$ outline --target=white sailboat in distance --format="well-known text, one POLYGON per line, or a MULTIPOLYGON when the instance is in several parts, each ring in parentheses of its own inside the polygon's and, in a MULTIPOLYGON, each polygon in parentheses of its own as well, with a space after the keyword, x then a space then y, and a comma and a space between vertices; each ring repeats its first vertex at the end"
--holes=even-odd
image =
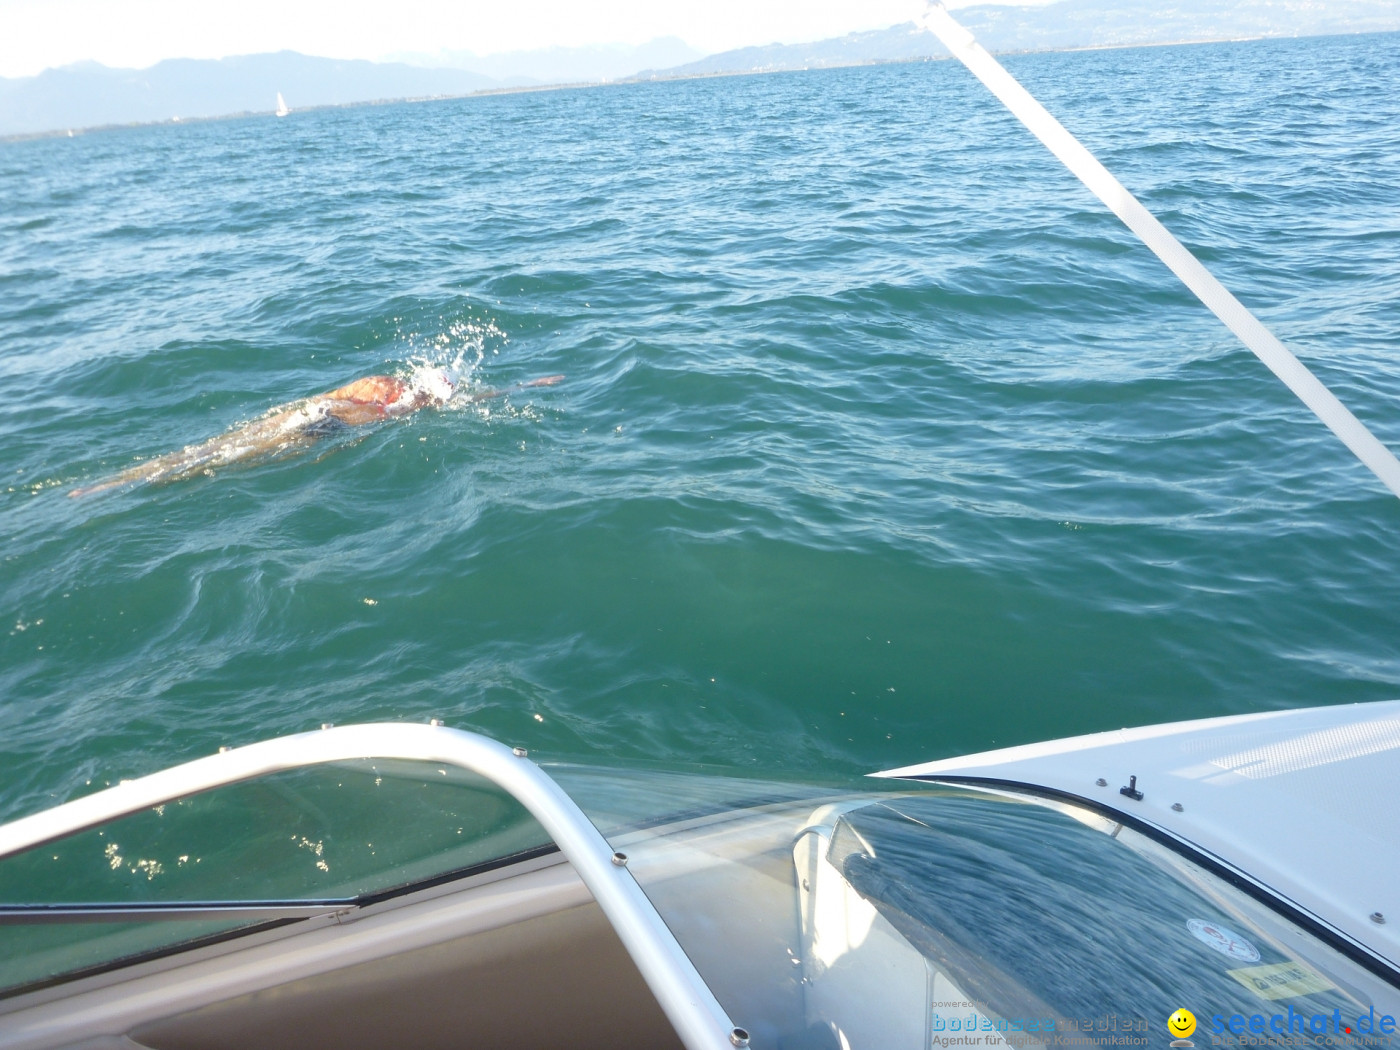
POLYGON ((280 91, 277 94, 277 103, 276 116, 280 117, 284 117, 288 115, 290 111, 280 91))

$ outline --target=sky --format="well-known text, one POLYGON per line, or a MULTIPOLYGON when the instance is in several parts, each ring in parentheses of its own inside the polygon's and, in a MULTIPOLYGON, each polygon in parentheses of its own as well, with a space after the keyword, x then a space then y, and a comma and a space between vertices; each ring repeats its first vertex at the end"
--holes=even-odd
MULTIPOLYGON (((91 59, 113 67, 144 68, 169 57, 212 58, 289 49, 324 57, 378 59, 407 52, 470 51, 480 55, 551 47, 617 43, 636 45, 663 36, 676 36, 704 54, 750 45, 805 42, 912 21, 925 7, 924 0, 508 0, 114 0, 0 0, 0 77, 30 76, 48 68, 91 59)), ((948 7, 966 6, 975 0, 950 0, 948 7)))

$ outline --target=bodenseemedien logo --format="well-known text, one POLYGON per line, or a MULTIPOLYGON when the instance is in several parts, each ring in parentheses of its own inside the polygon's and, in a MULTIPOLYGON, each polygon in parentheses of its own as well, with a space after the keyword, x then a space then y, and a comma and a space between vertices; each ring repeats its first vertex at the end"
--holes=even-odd
POLYGON ((1195 1046, 1188 1038, 1194 1033, 1196 1026, 1196 1019, 1190 1011, 1184 1008, 1179 1008, 1168 1017, 1168 1028, 1173 1038, 1170 1046, 1181 1048, 1190 1048, 1195 1046))

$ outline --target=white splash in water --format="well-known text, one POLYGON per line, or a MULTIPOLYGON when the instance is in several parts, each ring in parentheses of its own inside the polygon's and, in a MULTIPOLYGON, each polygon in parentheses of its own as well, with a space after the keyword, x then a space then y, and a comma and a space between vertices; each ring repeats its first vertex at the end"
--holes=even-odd
POLYGON ((426 393, 442 406, 464 406, 471 403, 474 386, 472 379, 488 352, 495 355, 508 341, 508 336, 492 321, 463 320, 452 323, 443 330, 431 333, 404 333, 410 352, 406 362, 409 370, 405 377, 415 389, 426 393))
POLYGON ((429 365, 416 365, 408 377, 409 391, 412 400, 424 398, 433 404, 442 405, 450 401, 454 395, 458 384, 448 370, 429 365))

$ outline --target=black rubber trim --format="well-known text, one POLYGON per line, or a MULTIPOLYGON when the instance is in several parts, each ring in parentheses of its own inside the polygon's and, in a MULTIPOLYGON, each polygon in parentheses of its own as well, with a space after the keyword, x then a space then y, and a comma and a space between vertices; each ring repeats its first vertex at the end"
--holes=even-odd
POLYGON ((353 900, 356 906, 365 907, 438 886, 561 852, 557 844, 550 842, 543 845, 443 873, 421 880, 358 896, 353 900))
POLYGON ((88 923, 167 921, 214 921, 247 918, 251 920, 300 919, 355 906, 355 898, 332 899, 217 901, 163 901, 0 904, 0 926, 88 923), (272 914, 280 911, 309 913, 284 915, 272 914))
POLYGON ((299 919, 283 919, 243 926, 229 930, 139 953, 21 985, 0 989, 0 1000, 49 988, 84 978, 109 972, 132 965, 165 958, 182 952, 216 944, 254 933, 270 930, 305 920, 299 919))
POLYGON ((1277 912, 1370 973, 1400 991, 1400 970, 1387 960, 1354 941, 1318 918, 1220 858, 1157 825, 1113 807, 1071 792, 1036 784, 996 778, 950 775, 911 775, 894 779, 946 784, 954 786, 997 788, 1069 803, 1095 812, 1133 830, 1187 858, 1264 905, 1277 912))

